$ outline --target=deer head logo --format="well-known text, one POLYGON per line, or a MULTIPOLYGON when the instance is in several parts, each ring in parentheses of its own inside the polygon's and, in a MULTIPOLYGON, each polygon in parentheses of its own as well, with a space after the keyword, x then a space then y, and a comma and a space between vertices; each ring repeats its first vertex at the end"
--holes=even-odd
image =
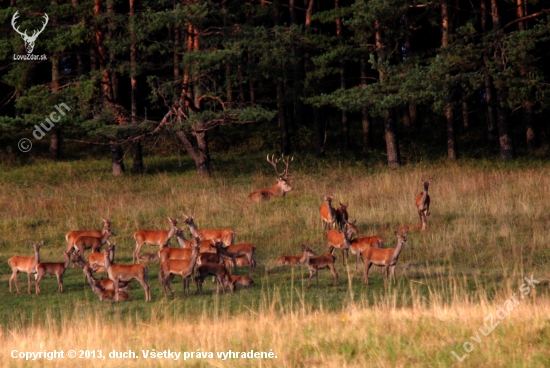
POLYGON ((44 15, 45 22, 44 22, 41 30, 34 30, 31 36, 27 35, 27 29, 24 33, 19 31, 19 27, 16 27, 15 21, 19 16, 17 10, 12 19, 11 24, 15 31, 20 34, 23 39, 25 43, 25 47, 28 54, 32 53, 36 39, 38 36, 44 29, 47 24, 49 19, 47 14, 44 15))

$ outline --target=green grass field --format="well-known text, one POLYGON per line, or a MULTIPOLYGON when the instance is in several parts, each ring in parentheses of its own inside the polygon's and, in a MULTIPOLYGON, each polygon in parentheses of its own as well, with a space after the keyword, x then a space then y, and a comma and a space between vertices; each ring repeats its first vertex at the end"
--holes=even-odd
MULTIPOLYGON (((439 162, 409 165, 397 170, 357 163, 341 163, 335 158, 322 161, 297 157, 291 169, 294 190, 284 198, 265 203, 248 203, 247 194, 275 183, 271 168, 263 156, 217 156, 212 179, 197 179, 187 158, 150 158, 145 175, 110 176, 108 160, 51 163, 44 161, 29 162, 25 167, 4 166, 0 175, 0 277, 4 286, 0 289, 0 355, 6 365, 34 367, 34 363, 9 357, 13 349, 24 351, 100 349, 104 352, 150 349, 194 352, 263 351, 273 349, 278 359, 188 359, 191 366, 279 367, 450 366, 546 366, 550 364, 550 332, 548 283, 550 190, 549 167, 541 162, 498 163, 486 161, 439 162), (182 219, 182 214, 194 214, 198 228, 229 228, 238 232, 237 242, 256 243, 257 270, 251 274, 258 286, 218 295, 209 280, 202 295, 181 296, 181 277, 172 283, 176 298, 165 298, 157 278, 158 264, 151 264, 149 278, 153 303, 144 303, 145 294, 137 282, 132 282, 131 303, 100 302, 88 286, 84 288, 82 270, 70 267, 64 276, 65 294, 58 294, 55 277, 45 277, 41 284, 42 295, 27 295, 26 275, 19 274, 20 295, 9 293, 8 280, 11 273, 6 260, 14 254, 32 256, 30 242, 44 240, 40 260, 62 262, 66 232, 77 229, 100 229, 101 217, 110 216, 117 246, 116 262, 131 263, 134 244, 132 234, 139 229, 168 229, 168 216, 182 219), (410 231, 397 265, 397 286, 384 287, 382 273, 373 267, 370 273, 371 286, 367 288, 362 281, 363 264, 356 273, 354 257, 346 268, 340 254, 336 252, 340 286, 333 287, 329 270, 319 271, 319 285, 306 289, 308 273, 305 267, 275 266, 277 256, 299 254, 303 242, 320 255, 328 251, 319 216, 322 195, 335 193, 335 202, 349 203, 350 220, 357 220, 360 236, 377 235, 384 239, 386 248, 395 246, 397 226, 420 224, 413 200, 421 189, 421 178, 434 177, 430 187, 431 211, 427 232, 410 231), (486 323, 486 317, 519 290, 527 275, 539 281, 490 334, 472 342, 471 336, 486 323), (463 344, 469 340, 474 348, 461 363, 451 353, 464 356, 463 344)), ((181 361, 141 359, 83 359, 39 360, 39 366, 139 366, 182 365, 181 361)), ((142 252, 156 252, 158 248, 145 245, 142 252)), ((239 268, 239 274, 247 274, 247 268, 239 268)))

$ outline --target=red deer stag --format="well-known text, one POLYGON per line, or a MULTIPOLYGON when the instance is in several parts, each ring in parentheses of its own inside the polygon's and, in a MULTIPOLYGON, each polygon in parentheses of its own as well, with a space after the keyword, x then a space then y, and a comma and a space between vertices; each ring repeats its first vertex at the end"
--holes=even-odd
POLYGON ((123 264, 115 264, 110 261, 109 254, 110 249, 114 250, 116 244, 112 243, 109 248, 104 250, 105 261, 105 267, 107 272, 107 276, 113 281, 115 290, 115 301, 119 301, 120 282, 129 282, 135 279, 139 282, 144 289, 147 303, 151 301, 150 288, 148 281, 148 268, 142 264, 133 264, 129 265, 123 264))
POLYGON ((30 242, 34 250, 34 257, 28 257, 15 255, 8 259, 8 264, 12 271, 12 275, 9 279, 9 283, 10 295, 12 292, 12 282, 14 282, 18 295, 20 291, 18 287, 17 278, 18 272, 22 272, 27 273, 28 277, 28 293, 31 294, 31 274, 36 274, 36 267, 40 262, 40 258, 39 251, 44 242, 42 241, 38 243, 30 242))
POLYGON ((406 241, 407 233, 401 234, 394 232, 397 236, 397 246, 394 248, 386 248, 382 249, 378 248, 368 248, 363 251, 361 255, 365 266, 364 276, 366 285, 369 286, 368 271, 373 264, 379 267, 384 267, 385 280, 385 284, 387 284, 389 275, 389 270, 391 270, 394 282, 396 285, 395 271, 395 267, 403 246, 406 241))
POLYGON ((335 227, 336 223, 336 211, 332 205, 332 201, 334 196, 334 192, 331 196, 327 197, 328 196, 323 196, 324 201, 327 202, 321 205, 319 211, 321 216, 323 231, 331 229, 331 227, 335 227))
POLYGON ((290 159, 285 160, 284 155, 282 155, 280 159, 275 160, 273 154, 270 160, 269 155, 267 155, 267 161, 274 167, 277 177, 277 183, 272 186, 272 187, 259 190, 252 193, 246 198, 249 200, 258 202, 261 201, 268 201, 274 197, 284 197, 286 193, 293 190, 291 186, 288 181, 288 175, 290 162, 294 161, 292 156, 290 159), (281 160, 286 166, 285 170, 280 174, 277 168, 277 165, 281 160))
POLYGON ((39 263, 36 267, 36 280, 35 284, 36 294, 40 294, 40 282, 45 275, 54 275, 57 277, 58 287, 58 292, 63 293, 64 291, 62 278, 66 270, 70 266, 71 251, 64 251, 64 262, 49 263, 43 262, 39 263))
POLYGON ((319 286, 318 275, 318 270, 320 269, 329 268, 332 273, 334 277, 334 286, 338 286, 338 273, 336 269, 335 264, 336 257, 332 254, 334 250, 333 246, 330 250, 330 253, 319 256, 315 256, 311 249, 304 245, 303 243, 302 248, 303 253, 301 257, 300 262, 306 264, 309 270, 310 274, 308 281, 307 289, 309 288, 311 279, 315 273, 317 282, 317 286, 319 286))
POLYGON ((167 245, 172 237, 176 234, 177 228, 178 219, 172 219, 168 217, 170 224, 170 229, 166 231, 167 230, 138 230, 132 235, 136 242, 136 247, 133 253, 133 263, 139 262, 139 254, 144 243, 153 246, 159 246, 159 250, 160 250, 167 245))

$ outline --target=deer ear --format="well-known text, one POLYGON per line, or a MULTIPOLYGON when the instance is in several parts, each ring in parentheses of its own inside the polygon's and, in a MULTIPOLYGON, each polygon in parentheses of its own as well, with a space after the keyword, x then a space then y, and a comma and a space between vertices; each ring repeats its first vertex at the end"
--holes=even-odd
POLYGON ((399 235, 397 231, 395 231, 395 235, 399 235))

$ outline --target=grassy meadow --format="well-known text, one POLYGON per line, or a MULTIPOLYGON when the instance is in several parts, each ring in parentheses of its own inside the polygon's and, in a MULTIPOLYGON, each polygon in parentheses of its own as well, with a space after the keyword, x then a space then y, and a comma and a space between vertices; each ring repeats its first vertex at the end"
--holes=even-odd
MULTIPOLYGON (((0 181, 0 352, 4 366, 147 366, 182 365, 183 356, 177 361, 166 359, 69 359, 29 361, 10 358, 11 351, 102 350, 104 355, 111 351, 169 350, 180 352, 214 352, 214 359, 190 358, 186 364, 198 367, 333 367, 488 366, 541 367, 550 365, 549 227, 550 199, 550 167, 541 161, 492 162, 483 160, 476 161, 417 163, 392 171, 381 165, 365 166, 363 162, 341 163, 335 158, 322 161, 297 157, 291 168, 293 190, 285 198, 263 203, 246 202, 248 193, 274 184, 273 170, 261 155, 216 156, 213 178, 198 179, 188 158, 160 157, 147 160, 147 171, 141 175, 110 176, 108 159, 53 163, 35 160, 23 167, 1 166, 0 181), (27 295, 26 274, 19 274, 20 295, 9 293, 8 282, 11 272, 6 261, 14 254, 32 256, 30 241, 44 240, 40 260, 62 262, 66 232, 76 229, 100 229, 101 217, 110 216, 117 246, 115 262, 132 263, 133 233, 139 229, 168 229, 168 216, 178 218, 183 226, 182 213, 194 215, 198 228, 231 228, 237 232, 237 242, 256 243, 257 270, 251 274, 257 286, 219 295, 208 279, 202 295, 181 296, 181 278, 176 277, 172 285, 176 298, 164 297, 158 278, 158 264, 150 264, 149 280, 153 302, 146 304, 143 289, 133 281, 129 303, 100 302, 88 286, 84 288, 82 270, 69 267, 64 276, 65 294, 58 294, 56 278, 46 276, 41 283, 42 295, 27 295), (428 231, 410 231, 397 265, 397 286, 385 287, 381 272, 373 267, 370 272, 371 287, 363 285, 363 264, 356 273, 354 256, 346 267, 336 251, 339 286, 334 288, 329 270, 319 270, 319 284, 306 289, 308 274, 306 267, 277 266, 274 261, 281 255, 299 255, 303 242, 320 255, 328 251, 318 211, 323 195, 335 194, 334 204, 347 203, 351 221, 356 219, 360 236, 377 235, 385 239, 385 247, 395 247, 397 226, 420 224, 414 205, 416 194, 421 191, 421 178, 433 177, 428 231), (475 333, 487 323, 487 316, 517 293, 518 303, 487 336, 475 333), (245 351, 274 351, 276 359, 218 359, 215 352, 245 351), (527 276, 539 281, 526 295, 519 291, 527 276), (464 357, 464 343, 473 348, 460 363, 451 352, 464 357)), ((155 252, 158 248, 144 245, 142 252, 155 252)), ((247 274, 247 268, 239 268, 239 274, 247 274)))

